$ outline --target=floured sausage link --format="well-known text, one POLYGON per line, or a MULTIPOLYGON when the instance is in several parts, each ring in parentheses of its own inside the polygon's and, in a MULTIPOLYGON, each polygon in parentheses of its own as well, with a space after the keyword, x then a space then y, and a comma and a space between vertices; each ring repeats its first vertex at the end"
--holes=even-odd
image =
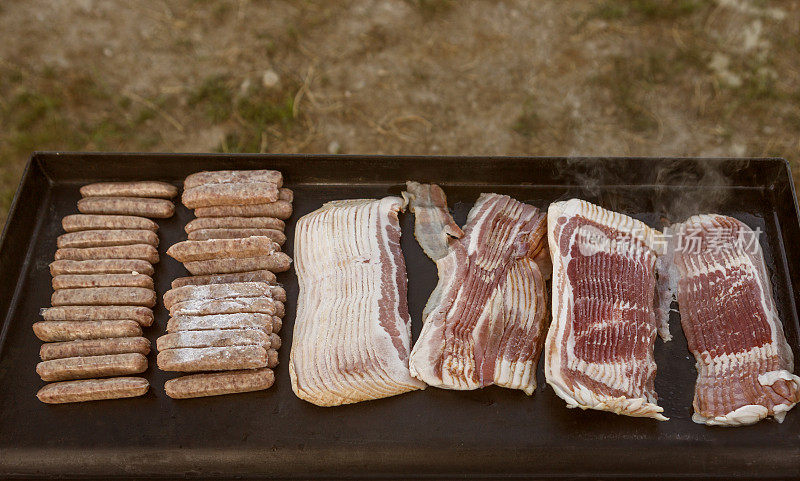
POLYGON ((263 330, 257 329, 228 329, 224 330, 182 331, 163 335, 157 339, 157 349, 161 351, 169 349, 186 348, 219 347, 247 345, 258 345, 267 349, 271 347, 270 338, 263 330))
POLYGON ((138 259, 101 259, 97 260, 85 260, 81 261, 71 260, 57 260, 50 264, 50 272, 52 276, 71 274, 126 274, 137 273, 152 276, 154 272, 153 266, 149 261, 138 259))
POLYGON ((237 205, 233 205, 202 207, 195 209, 195 216, 199 218, 210 217, 273 217, 284 220, 290 218, 293 210, 291 202, 280 200, 276 202, 263 204, 237 205))
POLYGON ((164 182, 154 181, 136 181, 132 182, 104 182, 85 185, 80 188, 80 192, 83 197, 140 197, 163 198, 167 199, 177 196, 178 190, 176 186, 164 182))
POLYGON ((228 329, 261 329, 268 333, 273 331, 274 317, 266 314, 252 313, 241 313, 237 314, 227 314, 196 316, 180 316, 170 318, 167 325, 167 332, 228 329))
POLYGON ((146 356, 150 351, 150 342, 147 338, 141 337, 124 337, 119 338, 80 340, 49 343, 43 344, 40 349, 40 357, 43 361, 66 358, 85 356, 93 356, 130 353, 138 353, 146 356))
POLYGON ((146 379, 138 377, 118 377, 105 379, 92 379, 73 381, 65 381, 48 384, 38 391, 37 398, 42 402, 52 404, 128 398, 141 396, 145 394, 149 388, 149 384, 146 379))
POLYGON ((175 303, 169 310, 171 316, 188 316, 245 313, 259 313, 271 315, 277 315, 277 302, 269 298, 262 298, 217 299, 219 300, 191 300, 175 303))
POLYGON ((290 268, 291 258, 283 252, 278 252, 266 256, 243 258, 225 258, 185 262, 184 266, 192 275, 201 275, 218 274, 242 272, 265 269, 275 272, 282 272, 286 271, 290 268))
POLYGON ((225 372, 195 374, 183 376, 167 381, 165 387, 166 394, 172 399, 182 399, 258 391, 267 389, 274 384, 274 373, 271 369, 263 368, 261 369, 254 369, 225 372))
POLYGON ((126 197, 86 197, 78 201, 78 210, 84 214, 100 214, 129 215, 153 218, 167 218, 172 216, 174 212, 174 205, 171 200, 164 199, 148 198, 126 197))
POLYGON ((185 232, 189 235, 192 231, 211 229, 273 229, 283 231, 285 228, 285 221, 272 217, 202 217, 191 220, 185 227, 185 232))
POLYGON ((55 252, 55 260, 78 260, 76 261, 107 259, 135 259, 144 260, 152 264, 158 263, 159 259, 158 251, 152 245, 140 244, 133 245, 102 247, 76 248, 60 248, 55 252))
POLYGON ((97 305, 103 306, 110 305, 154 307, 156 302, 156 294, 154 290, 150 289, 135 287, 93 287, 89 288, 80 288, 56 290, 51 297, 51 304, 54 306, 67 306, 72 305, 76 306, 97 305))
MULTIPOLYGON (((272 284, 276 283, 276 277, 273 272, 266 270, 224 274, 180 277, 173 280, 171 286, 173 289, 189 285, 227 284, 241 282, 264 282, 272 284)), ((284 299, 277 299, 283 301, 284 299)))
POLYGON ((278 189, 276 185, 271 183, 254 183, 247 183, 207 184, 183 190, 182 203, 188 208, 193 209, 201 207, 224 205, 240 205, 270 203, 278 200, 278 189))
POLYGON ((152 325, 154 318, 152 309, 140 306, 61 306, 57 307, 44 308, 40 312, 45 321, 87 321, 110 320, 132 320, 145 327, 152 325))
POLYGON ((281 330, 282 326, 282 319, 276 316, 273 316, 272 323, 272 331, 273 333, 277 333, 281 330))
POLYGON ((238 258, 263 256, 280 250, 280 246, 266 236, 253 236, 248 238, 238 239, 217 239, 198 241, 184 241, 174 244, 167 250, 167 254, 180 262, 196 261, 221 258, 238 258))
POLYGON ((58 359, 40 362, 36 367, 37 372, 43 381, 57 381, 137 374, 145 371, 148 366, 147 358, 143 355, 138 353, 127 353, 123 354, 117 354, 93 356, 86 356, 58 359))
POLYGON ((244 346, 170 349, 158 352, 157 361, 158 367, 164 371, 178 371, 185 372, 230 370, 264 368, 267 363, 267 351, 261 346, 250 345, 244 346))
POLYGON ((207 184, 248 183, 259 182, 276 184, 277 187, 281 187, 283 182, 282 173, 276 170, 222 170, 218 171, 204 171, 195 173, 186 177, 184 181, 184 189, 188 189, 207 184))
POLYGON ((176 303, 194 299, 222 299, 239 298, 262 297, 271 297, 272 292, 270 284, 262 282, 238 282, 240 283, 200 285, 202 286, 193 285, 176 288, 170 290, 165 293, 163 297, 163 303, 168 310, 176 303))
POLYGON ((286 236, 282 231, 274 229, 202 229, 193 231, 188 234, 188 240, 230 239, 235 239, 256 236, 262 236, 270 238, 275 242, 280 245, 284 244, 286 240, 286 236))
POLYGON ((274 333, 270 333, 272 334, 269 334, 270 343, 270 347, 276 350, 281 348, 282 342, 278 334, 274 333))
POLYGON ((53 290, 77 288, 100 287, 138 287, 150 289, 154 287, 152 277, 142 274, 92 274, 88 275, 61 275, 53 277, 52 282, 53 290))
POLYGON ((267 367, 273 369, 279 364, 279 359, 277 350, 273 349, 269 349, 267 352, 267 367))
POLYGON ((133 337, 142 336, 142 328, 137 322, 130 320, 102 320, 100 321, 40 321, 33 324, 34 333, 41 341, 50 342, 70 341, 81 339, 98 339, 124 337, 133 337))
POLYGON ((108 229, 112 230, 133 229, 140 229, 149 230, 155 232, 158 230, 158 224, 148 218, 136 216, 116 215, 98 215, 74 214, 66 216, 62 219, 62 226, 65 231, 69 233, 90 230, 99 230, 108 229))
POLYGON ((141 229, 123 229, 121 230, 88 230, 63 234, 57 238, 57 246, 59 249, 64 248, 75 248, 98 247, 118 246, 140 244, 147 244, 157 247, 159 242, 157 234, 151 230, 141 229))

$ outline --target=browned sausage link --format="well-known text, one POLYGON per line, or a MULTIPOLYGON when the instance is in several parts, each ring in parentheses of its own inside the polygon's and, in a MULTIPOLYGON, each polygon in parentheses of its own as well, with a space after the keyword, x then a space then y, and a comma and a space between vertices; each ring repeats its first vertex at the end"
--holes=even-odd
POLYGON ((62 227, 67 232, 76 232, 90 230, 95 230, 110 229, 114 230, 127 229, 143 229, 155 232, 158 230, 158 225, 153 221, 144 217, 135 216, 113 215, 98 215, 74 214, 66 216, 62 219, 62 227))
POLYGON ((276 304, 269 298, 239 298, 241 299, 195 300, 190 300, 177 303, 172 306, 170 310, 170 316, 187 316, 244 313, 260 313, 272 315, 276 315, 276 304))
POLYGON ((64 289, 94 287, 137 287, 153 289, 153 281, 151 277, 143 274, 93 274, 89 275, 59 275, 52 278, 52 286, 54 290, 64 289))
POLYGON ((174 212, 174 205, 170 200, 164 199, 147 198, 125 197, 86 197, 78 201, 78 210, 84 214, 100 214, 129 215, 156 218, 167 218, 172 216, 174 212))
POLYGON ((57 238, 57 248, 73 248, 102 247, 141 244, 147 244, 158 247, 158 237, 156 233, 152 231, 143 229, 129 229, 125 230, 88 230, 63 234, 57 238))
POLYGON ((33 324, 34 333, 41 341, 50 342, 68 341, 82 339, 95 339, 142 336, 142 330, 139 324, 131 320, 102 320, 100 321, 40 321, 33 324))
POLYGON ((257 236, 263 236, 271 239, 280 245, 284 244, 286 240, 285 234, 281 231, 273 229, 203 229, 190 232, 187 236, 188 240, 232 239, 236 239, 257 236))
POLYGON ((277 350, 273 349, 269 349, 267 352, 267 367, 270 368, 275 368, 279 363, 279 359, 277 350))
POLYGON ((284 220, 290 218, 293 210, 291 202, 280 200, 276 202, 264 204, 236 205, 202 207, 195 210, 195 214, 197 218, 208 217, 273 217, 284 220))
POLYGON ((241 258, 267 255, 280 250, 280 246, 266 236, 254 236, 242 239, 218 239, 199 241, 184 241, 174 244, 167 250, 167 254, 180 262, 196 261, 209 259, 226 258, 241 258))
POLYGON ((287 298, 284 287, 272 285, 271 288, 272 298, 277 301, 286 302, 287 298))
MULTIPOLYGON (((273 272, 266 270, 258 270, 254 271, 227 274, 209 275, 181 277, 173 280, 171 286, 173 289, 189 285, 224 284, 242 282, 264 282, 272 284, 276 282, 276 277, 273 272)), ((275 292, 273 289, 273 297, 275 292)))
POLYGON ((194 231, 212 229, 271 229, 283 231, 285 228, 285 221, 272 217, 204 217, 197 218, 189 222, 185 227, 185 232, 188 234, 194 231))
POLYGON ((36 370, 43 381, 58 381, 136 374, 146 371, 148 365, 146 357, 138 353, 125 353, 108 355, 75 357, 43 361, 37 365, 36 370))
POLYGON ((79 261, 105 259, 138 259, 147 261, 155 265, 159 260, 159 255, 157 249, 151 245, 139 244, 134 245, 101 247, 79 248, 62 248, 57 250, 55 254, 55 260, 75 260, 79 261))
POLYGON ((103 197, 107 196, 116 197, 145 197, 164 198, 168 199, 177 196, 178 190, 176 186, 164 182, 154 181, 135 181, 133 182, 104 182, 85 185, 80 188, 80 192, 83 197, 103 197))
POLYGON ((270 338, 263 330, 257 329, 228 329, 224 330, 184 331, 165 334, 157 339, 157 349, 161 351, 169 349, 184 348, 219 347, 246 345, 259 345, 267 348, 271 348, 270 338))
POLYGON ((150 308, 139 306, 60 306, 42 309, 41 314, 46 321, 78 321, 111 320, 133 320, 142 326, 148 326, 152 325, 154 318, 152 310, 150 308))
POLYGON ((92 379, 73 381, 65 381, 48 384, 38 391, 37 398, 42 402, 51 404, 127 398, 137 397, 145 394, 150 386, 146 379, 138 377, 117 377, 105 379, 92 379))
POLYGON ((164 294, 163 301, 166 308, 170 309, 175 303, 182 302, 194 299, 225 299, 240 298, 267 297, 271 298, 272 290, 269 284, 262 282, 238 282, 240 283, 200 285, 202 286, 192 285, 171 289, 164 294))
POLYGON ((278 334, 274 333, 273 333, 269 335, 270 343, 270 347, 276 350, 281 348, 282 342, 278 334))
POLYGON ((274 382, 274 373, 270 368, 257 369, 212 373, 205 373, 188 375, 169 380, 165 384, 166 395, 174 399, 181 399, 249 392, 268 389, 274 382))
POLYGON ((283 272, 288 270, 292 259, 284 253, 278 252, 266 256, 245 258, 224 258, 187 262, 183 263, 187 270, 194 275, 203 275, 227 273, 242 272, 256 270, 265 269, 275 272, 283 272))
POLYGON ((282 327, 282 321, 280 317, 274 316, 272 320, 272 333, 276 333, 280 331, 282 327))
POLYGON ((52 276, 67 274, 109 274, 138 273, 146 275, 153 275, 154 269, 152 265, 149 261, 138 259, 101 259, 99 260, 86 260, 82 261, 70 260, 57 260, 50 264, 50 271, 52 276))
POLYGON ((167 332, 226 329, 239 329, 243 328, 252 329, 261 329, 267 332, 272 332, 275 317, 269 315, 256 313, 240 313, 238 314, 227 314, 195 316, 180 316, 169 319, 167 326, 167 332))
POLYGON ((152 308, 156 302, 156 294, 154 290, 150 289, 134 287, 93 287, 91 288, 84 288, 64 289, 55 291, 51 298, 51 305, 56 306, 81 305, 111 305, 134 306, 143 306, 152 308))
POLYGON ((147 338, 141 337, 125 337, 120 338, 81 340, 47 343, 43 344, 40 349, 40 358, 44 361, 65 358, 84 356, 92 356, 129 353, 138 353, 146 356, 150 351, 150 342, 147 338))
POLYGON ((182 203, 190 209, 220 205, 240 205, 269 203, 278 201, 278 189, 276 185, 271 183, 261 183, 254 182, 248 183, 207 184, 183 190, 182 203))
POLYGON ((158 368, 165 371, 179 371, 186 372, 232 370, 241 369, 252 369, 266 367, 267 359, 267 351, 261 346, 250 345, 244 346, 169 349, 159 352, 157 359, 158 368))
POLYGON ((281 187, 283 182, 281 171, 273 170, 221 170, 219 171, 204 171, 195 173, 186 177, 184 181, 184 189, 188 189, 208 184, 246 183, 259 182, 276 184, 277 187, 281 187))

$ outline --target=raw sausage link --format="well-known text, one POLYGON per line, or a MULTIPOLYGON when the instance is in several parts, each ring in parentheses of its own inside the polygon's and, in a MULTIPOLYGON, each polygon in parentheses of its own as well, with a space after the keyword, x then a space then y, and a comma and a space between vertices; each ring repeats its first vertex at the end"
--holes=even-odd
POLYGON ((271 348, 270 337, 263 330, 257 329, 229 329, 225 330, 183 331, 165 334, 157 339, 157 349, 161 351, 169 349, 184 348, 221 347, 247 345, 258 345, 267 348, 271 348))
POLYGON ((56 306, 79 305, 81 306, 90 305, 104 305, 143 306, 152 308, 156 302, 156 294, 154 290, 150 289, 135 287, 92 287, 90 288, 80 288, 56 290, 51 297, 51 305, 56 306))
POLYGON ((293 211, 291 202, 280 200, 276 202, 263 204, 237 205, 233 205, 202 207, 195 210, 195 214, 197 218, 208 217, 273 217, 284 220, 290 218, 293 211))
POLYGON ((137 273, 152 276, 155 271, 151 263, 145 260, 137 259, 101 259, 99 260, 85 260, 81 261, 71 260, 58 260, 50 264, 50 272, 52 276, 67 274, 110 274, 137 273))
POLYGON ((171 286, 173 289, 189 285, 224 284, 242 282, 266 282, 272 284, 276 282, 276 277, 273 272, 266 270, 258 270, 254 271, 227 274, 209 275, 181 277, 173 280, 171 286))
POLYGON ((55 254, 55 260, 75 260, 80 261, 89 260, 112 259, 138 259, 147 261, 155 265, 159 260, 159 254, 155 247, 145 244, 133 244, 135 245, 100 247, 78 248, 68 248, 58 249, 55 254))
POLYGON ((267 352, 267 362, 266 364, 268 368, 275 368, 279 363, 278 353, 277 350, 273 349, 269 349, 267 352))
POLYGON ((249 392, 268 389, 274 382, 274 373, 270 368, 257 369, 212 373, 193 374, 172 379, 165 383, 166 394, 173 399, 181 399, 249 392))
POLYGON ((204 171, 195 173, 186 177, 184 181, 184 189, 188 189, 207 184, 242 183, 262 182, 276 184, 277 187, 281 187, 283 181, 281 172, 274 170, 222 170, 218 171, 204 171))
POLYGON ((180 287, 172 289, 166 292, 163 297, 163 303, 168 310, 176 303, 196 299, 231 299, 236 298, 271 297, 272 292, 270 284, 262 282, 238 282, 240 283, 200 285, 202 286, 193 285, 180 287))
POLYGON ((150 308, 139 306, 61 306, 42 309, 41 314, 46 321, 83 321, 106 320, 133 320, 142 326, 151 326, 154 320, 153 312, 150 308))
POLYGON ((100 321, 40 321, 33 324, 34 333, 39 339, 45 342, 71 341, 81 339, 98 339, 122 337, 131 337, 142 336, 142 330, 139 324, 131 320, 102 320, 100 321))
POLYGON ((89 230, 111 229, 115 230, 126 229, 144 229, 156 232, 159 226, 153 221, 144 217, 135 216, 113 215, 98 215, 74 214, 66 216, 62 219, 62 227, 67 232, 75 232, 89 230))
POLYGON ((174 244, 167 250, 167 254, 180 262, 196 261, 223 258, 240 258, 262 256, 277 252, 281 247, 268 237, 260 236, 254 236, 241 239, 217 239, 198 241, 184 241, 174 244))
POLYGON ((146 379, 138 377, 117 377, 106 379, 94 379, 59 382, 48 384, 39 390, 37 397, 41 402, 54 404, 61 403, 79 402, 137 397, 145 394, 150 386, 146 379))
POLYGON ((274 333, 273 333, 269 335, 270 343, 270 347, 275 350, 279 349, 281 347, 282 343, 282 342, 278 334, 274 333))
POLYGON ((80 192, 83 197, 102 197, 106 196, 117 197, 145 197, 164 198, 168 199, 176 196, 179 189, 175 186, 164 182, 152 181, 136 181, 134 182, 104 182, 85 185, 80 188, 80 192))
POLYGON ((222 205, 237 205, 258 204, 276 202, 279 195, 277 185, 270 183, 264 183, 253 182, 247 183, 207 184, 183 190, 182 203, 190 209, 222 205))
POLYGON ((187 234, 197 230, 212 229, 274 229, 282 231, 285 229, 285 221, 272 217, 201 217, 191 221, 184 227, 187 234))
POLYGON ((64 289, 94 287, 137 287, 153 289, 153 281, 151 277, 143 274, 93 274, 91 275, 61 275, 53 277, 52 282, 53 290, 64 289))
POLYGON ((265 314, 251 313, 243 314, 228 314, 196 316, 180 316, 169 319, 167 326, 167 332, 226 329, 262 329, 266 332, 272 332, 274 328, 275 317, 265 314))
POLYGON ((263 346, 244 346, 169 349, 159 352, 157 359, 158 367, 164 371, 180 371, 185 372, 230 370, 243 369, 252 369, 266 367, 267 361, 267 353, 263 346))
POLYGON ((271 239, 280 245, 284 244, 286 240, 286 236, 282 231, 274 229, 202 229, 193 231, 188 234, 188 240, 232 239, 245 238, 255 236, 263 236, 271 239))
POLYGON ((86 197, 78 201, 78 210, 84 214, 101 214, 130 215, 154 218, 167 218, 172 216, 174 212, 174 205, 170 200, 150 198, 124 197, 86 197))
POLYGON ((266 256, 243 258, 225 258, 185 262, 184 265, 188 271, 194 275, 204 275, 242 272, 265 269, 275 272, 283 272, 289 269, 291 262, 291 258, 283 252, 277 252, 266 256))
POLYGON ((111 354, 138 353, 146 356, 150 351, 150 342, 147 338, 141 337, 124 337, 118 338, 66 341, 62 342, 46 343, 41 346, 40 351, 40 357, 43 361, 73 357, 106 355, 111 354))
POLYGON ((141 229, 120 229, 116 230, 87 230, 63 234, 57 238, 57 248, 68 248, 104 247, 140 244, 147 244, 157 247, 159 242, 157 234, 151 230, 141 229))
POLYGON ((75 357, 43 361, 37 365, 36 370, 43 381, 58 381, 136 374, 144 372, 148 365, 146 357, 138 353, 125 353, 108 355, 75 357))

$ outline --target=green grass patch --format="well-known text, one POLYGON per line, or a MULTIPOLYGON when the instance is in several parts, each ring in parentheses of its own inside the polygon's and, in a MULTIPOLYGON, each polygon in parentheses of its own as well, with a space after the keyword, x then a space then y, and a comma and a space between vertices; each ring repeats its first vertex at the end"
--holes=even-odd
POLYGON ((589 14, 589 18, 601 18, 607 20, 617 20, 634 17, 641 18, 652 21, 667 20, 674 20, 691 15, 710 4, 704 0, 607 0, 594 8, 589 14))
POLYGON ((233 89, 227 76, 220 75, 210 77, 204 80, 198 88, 189 94, 188 99, 189 106, 202 106, 207 117, 212 123, 219 123, 225 121, 232 115, 234 106, 234 94, 233 89))

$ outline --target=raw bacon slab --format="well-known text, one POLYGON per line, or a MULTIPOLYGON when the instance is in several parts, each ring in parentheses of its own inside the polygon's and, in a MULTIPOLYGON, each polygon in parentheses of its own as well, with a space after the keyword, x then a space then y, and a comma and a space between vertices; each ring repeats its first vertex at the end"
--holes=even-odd
POLYGON ((470 212, 463 233, 448 213, 445 195, 437 185, 409 182, 406 196, 415 215, 415 235, 426 254, 437 263, 439 281, 423 312, 424 327, 411 355, 410 367, 412 375, 432 386, 462 390, 475 389, 494 384, 532 394, 536 386, 535 372, 547 324, 545 281, 549 276, 550 266, 547 252, 545 215, 536 208, 503 195, 482 194, 470 212))
POLYGON ((673 277, 677 282, 677 293, 682 325, 690 350, 695 356, 698 375, 695 390, 693 421, 710 425, 733 426, 752 424, 771 415, 781 422, 785 415, 800 399, 800 378, 793 373, 793 355, 785 339, 782 326, 773 299, 771 286, 756 233, 745 224, 733 218, 720 215, 697 215, 667 230, 672 234, 669 251, 674 257, 673 277))
POLYGON ((654 309, 656 289, 656 248, 660 246, 661 234, 637 220, 578 199, 550 204, 548 215, 548 235, 553 267, 553 318, 545 346, 545 372, 547 381, 570 408, 595 409, 627 415, 665 420, 654 389, 656 366, 653 355, 653 344, 659 328, 654 309))
POLYGON ((333 406, 386 397, 425 387, 423 383, 410 376, 408 365, 410 346, 410 319, 406 300, 407 284, 405 264, 400 245, 398 213, 404 205, 400 197, 387 197, 380 200, 350 200, 330 202, 299 220, 296 227, 295 240, 296 270, 299 282, 299 298, 289 368, 293 390, 298 397, 320 406, 333 406))

